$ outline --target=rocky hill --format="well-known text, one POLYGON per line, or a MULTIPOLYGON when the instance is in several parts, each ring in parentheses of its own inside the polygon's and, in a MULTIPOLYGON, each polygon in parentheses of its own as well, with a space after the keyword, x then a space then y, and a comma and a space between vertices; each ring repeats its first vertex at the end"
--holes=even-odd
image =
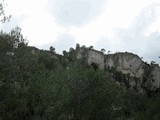
POLYGON ((116 81, 118 85, 120 85, 124 86, 128 88, 134 89, 140 92, 152 91, 156 91, 159 90, 160 86, 160 68, 158 64, 154 63, 149 64, 143 61, 139 56, 132 53, 126 52, 118 52, 114 54, 105 54, 104 52, 95 50, 91 47, 80 46, 78 43, 75 49, 71 48, 69 52, 63 51, 63 55, 62 56, 57 54, 52 51, 40 50, 34 47, 30 47, 32 54, 37 54, 44 53, 48 54, 51 58, 56 59, 65 59, 65 61, 72 62, 78 60, 84 60, 87 65, 92 66, 96 69, 100 69, 105 71, 109 73, 112 78, 116 81))
POLYGON ((73 48, 66 54, 64 56, 66 55, 72 59, 73 61, 77 59, 81 59, 85 60, 87 64, 92 66, 96 69, 100 69, 104 70, 110 74, 117 82, 118 84, 126 86, 129 88, 132 88, 137 90, 141 92, 148 91, 155 91, 159 89, 160 87, 160 68, 158 64, 153 63, 149 64, 145 62, 138 56, 132 53, 124 52, 120 52, 113 54, 106 54, 103 52, 95 50, 92 47, 88 48, 84 46, 81 47, 77 44, 75 51, 73 48))
POLYGON ((35 47, 29 46, 27 44, 18 31, 13 31, 9 34, 1 32, 0 37, 0 120, 160 120, 160 66, 151 61, 151 64, 145 63, 141 58, 134 54, 126 52, 125 53, 121 52, 113 54, 105 54, 105 50, 98 51, 93 49, 93 46, 87 47, 77 44, 75 50, 74 48, 70 48, 69 52, 63 50, 63 55, 60 55, 55 52, 55 48, 51 46, 49 50, 40 50, 35 47))

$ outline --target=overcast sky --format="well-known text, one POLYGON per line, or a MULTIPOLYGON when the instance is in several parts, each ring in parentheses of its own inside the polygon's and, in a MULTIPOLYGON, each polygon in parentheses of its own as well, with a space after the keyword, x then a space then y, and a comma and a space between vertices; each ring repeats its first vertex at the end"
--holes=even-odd
POLYGON ((143 57, 144 61, 149 61, 153 60, 160 64, 160 4, 160 0, 6 0, 7 6, 6 13, 13 15, 10 21, 11 22, 1 25, 1 28, 8 32, 12 28, 17 25, 21 27, 23 35, 29 40, 29 45, 35 46, 39 48, 47 49, 51 46, 55 47, 57 52, 60 53, 64 50, 67 50, 71 47, 75 47, 75 44, 78 43, 88 46, 93 45, 96 49, 100 50, 102 48, 106 49, 106 51, 110 50, 112 53, 121 51, 122 52, 128 51, 137 54, 141 57, 143 57))

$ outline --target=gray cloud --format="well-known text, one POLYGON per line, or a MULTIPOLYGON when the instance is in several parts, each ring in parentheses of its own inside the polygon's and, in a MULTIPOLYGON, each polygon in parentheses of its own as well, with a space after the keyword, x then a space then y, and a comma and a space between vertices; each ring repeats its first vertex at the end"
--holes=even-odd
POLYGON ((57 23, 63 26, 78 26, 83 25, 87 23, 98 16, 101 13, 104 8, 106 0, 49 0, 49 10, 50 12, 54 17, 57 23))
POLYGON ((55 42, 43 45, 38 48, 47 49, 49 49, 51 45, 52 46, 57 50, 55 51, 60 54, 61 54, 63 50, 69 50, 70 47, 75 47, 76 42, 75 44, 75 38, 72 36, 68 34, 63 34, 61 35, 57 38, 55 42))
POLYGON ((147 59, 150 61, 153 61, 151 60, 155 61, 160 64, 160 57, 159 59, 160 53, 160 32, 152 32, 154 33, 150 34, 150 36, 145 39, 148 39, 146 50, 146 53, 145 51, 144 55, 146 58, 147 59))
POLYGON ((119 28, 120 29, 116 31, 116 39, 119 39, 121 42, 123 49, 127 51, 132 52, 139 55, 145 59, 143 60, 150 61, 148 62, 153 61, 151 60, 158 62, 156 63, 160 63, 160 59, 157 57, 160 56, 159 50, 160 52, 160 34, 158 31, 150 34, 149 36, 146 36, 145 33, 152 23, 157 19, 156 12, 156 8, 160 6, 158 3, 154 3, 143 9, 139 16, 137 16, 132 25, 128 28, 127 29, 119 28))
POLYGON ((142 10, 140 14, 136 17, 131 26, 127 28, 116 28, 115 30, 115 34, 114 38, 109 40, 110 39, 104 38, 100 38, 95 45, 95 48, 100 50, 102 48, 106 49, 106 51, 111 50, 112 52, 121 51, 126 52, 124 51, 132 52, 139 55, 139 56, 144 58, 144 61, 148 61, 148 62, 152 61, 156 61, 159 65, 160 63, 160 57, 159 59, 160 53, 160 32, 154 32, 147 36, 145 34, 147 30, 151 25, 152 23, 156 21, 157 17, 156 12, 156 8, 160 6, 159 4, 155 3, 152 4, 142 10), (120 41, 120 43, 115 44, 111 44, 112 39, 113 40, 116 41, 120 41))
POLYGON ((105 37, 101 37, 95 44, 95 49, 101 50, 103 48, 107 51, 111 50, 112 49, 113 51, 112 45, 109 40, 110 39, 108 39, 105 37))

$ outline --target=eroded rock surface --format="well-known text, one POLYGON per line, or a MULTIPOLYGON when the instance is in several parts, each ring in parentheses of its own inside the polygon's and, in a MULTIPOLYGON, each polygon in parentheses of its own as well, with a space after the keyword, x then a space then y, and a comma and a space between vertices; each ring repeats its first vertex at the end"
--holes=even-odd
POLYGON ((103 69, 107 71, 110 70, 111 74, 117 77, 115 77, 117 81, 123 82, 129 86, 129 87, 139 89, 139 90, 146 89, 153 91, 159 88, 160 88, 160 69, 159 65, 155 64, 154 65, 150 65, 142 61, 142 59, 138 56, 134 54, 126 52, 121 52, 113 54, 107 54, 107 55, 102 52, 94 50, 95 49, 84 48, 81 47, 76 50, 76 58, 78 59, 85 58, 89 66, 90 65, 98 65, 96 66, 100 69, 103 69), (111 70, 112 68, 112 72, 111 70), (118 78, 117 76, 118 74, 118 78))

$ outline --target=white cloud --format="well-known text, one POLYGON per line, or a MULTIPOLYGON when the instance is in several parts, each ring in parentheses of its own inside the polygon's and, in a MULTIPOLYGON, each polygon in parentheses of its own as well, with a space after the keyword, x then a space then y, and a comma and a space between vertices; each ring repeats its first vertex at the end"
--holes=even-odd
MULTIPOLYGON (((151 61, 151 60, 155 60, 158 62, 160 62, 160 61, 158 58, 157 60, 158 56, 157 51, 160 51, 159 44, 160 46, 160 40, 159 42, 160 36, 160 32, 156 31, 157 32, 150 32, 147 37, 146 34, 146 32, 151 25, 156 21, 157 17, 156 12, 157 12, 155 8, 160 7, 160 5, 153 3, 155 4, 151 4, 142 10, 140 14, 136 18, 133 22, 130 27, 126 28, 119 28, 119 31, 117 28, 116 37, 113 39, 119 39, 121 46, 123 51, 127 51, 135 53, 145 58, 144 59, 144 60, 151 61), (157 55, 157 58, 156 57, 157 55)), ((119 47, 117 46, 116 46, 117 48, 119 47)))
POLYGON ((81 25, 86 24, 91 21, 91 20, 99 15, 104 7, 106 0, 66 0, 49 0, 49 8, 50 12, 54 17, 55 18, 57 23, 62 26, 66 27, 73 26, 83 26, 81 25))
POLYGON ((75 40, 75 39, 72 35, 64 33, 63 34, 59 34, 54 42, 53 42, 40 46, 39 47, 43 49, 49 49, 51 45, 52 46, 55 47, 56 51, 55 49, 56 52, 61 54, 63 50, 67 50, 68 52, 69 48, 74 47, 75 47, 75 43, 76 45, 75 40))
POLYGON ((53 21, 55 21, 46 13, 41 13, 41 14, 34 16, 29 16, 24 22, 23 21, 21 25, 23 29, 22 30, 22 31, 24 35, 24 36, 28 36, 29 41, 30 40, 29 44, 32 45, 39 45, 51 42, 56 38, 56 33, 58 30, 58 29, 53 21))
POLYGON ((29 16, 34 15, 38 13, 41 13, 41 11, 47 10, 47 6, 48 2, 47 0, 6 0, 8 8, 9 8, 8 11, 9 12, 13 15, 19 16, 23 15, 27 15, 29 16))

